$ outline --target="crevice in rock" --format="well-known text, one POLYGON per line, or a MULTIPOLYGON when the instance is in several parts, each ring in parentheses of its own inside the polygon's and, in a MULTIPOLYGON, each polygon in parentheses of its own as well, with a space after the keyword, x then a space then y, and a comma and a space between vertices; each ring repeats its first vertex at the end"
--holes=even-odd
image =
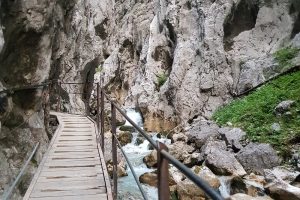
POLYGON ((241 0, 237 5, 233 5, 232 9, 230 13, 226 18, 223 25, 224 31, 224 40, 223 38, 224 45, 224 49, 227 51, 231 50, 233 43, 233 38, 237 36, 242 32, 253 29, 255 26, 258 13, 259 9, 259 7, 258 3, 253 2, 250 0, 241 0))
POLYGON ((108 34, 106 31, 106 27, 108 22, 108 20, 106 17, 101 23, 95 26, 96 35, 97 35, 103 40, 105 40, 107 38, 108 34))
POLYGON ((291 37, 292 40, 299 32, 300 34, 300 12, 299 12, 297 17, 294 23, 292 32, 291 37))

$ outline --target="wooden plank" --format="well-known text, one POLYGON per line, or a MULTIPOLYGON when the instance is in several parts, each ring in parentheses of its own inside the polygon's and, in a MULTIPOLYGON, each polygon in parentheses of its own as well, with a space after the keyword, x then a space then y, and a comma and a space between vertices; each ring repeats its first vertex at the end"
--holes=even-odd
MULTIPOLYGON (((94 195, 88 195, 72 196, 64 196, 60 197, 60 200, 107 200, 107 195, 105 194, 96 194, 94 195)), ((33 198, 31 199, 38 200, 57 200, 57 197, 35 197, 37 198, 33 198)))
POLYGON ((42 183, 47 182, 45 183, 56 182, 75 182, 79 181, 80 182, 85 181, 89 181, 98 180, 104 182, 104 178, 102 174, 97 174, 93 176, 75 177, 67 177, 59 176, 61 177, 56 176, 52 177, 53 176, 44 177, 40 177, 37 183, 42 183))
POLYGON ((95 194, 104 194, 106 193, 106 189, 105 187, 101 187, 101 188, 94 189, 80 190, 71 190, 53 191, 35 191, 32 196, 33 197, 54 197, 71 196, 79 196, 95 194))
MULTIPOLYGON (((93 171, 91 170, 97 171, 99 167, 101 168, 99 169, 103 169, 101 167, 102 166, 98 164, 98 165, 93 166, 79 167, 69 168, 71 167, 67 168, 53 168, 46 166, 45 165, 43 171, 73 171, 75 173, 78 171, 93 171)), ((102 171, 102 170, 98 170, 101 171, 102 171)))
POLYGON ((40 174, 40 178, 45 177, 61 177, 70 178, 83 177, 87 177, 92 176, 90 177, 96 176, 103 173, 102 171, 97 172, 96 170, 90 171, 92 170, 85 170, 87 171, 81 170, 73 172, 75 171, 73 170, 70 170, 66 171, 44 171, 40 174))
POLYGON ((36 190, 58 190, 65 189, 63 190, 76 189, 89 189, 101 187, 105 186, 105 183, 95 179, 94 180, 84 181, 75 181, 71 183, 69 182, 63 182, 59 181, 53 182, 45 182, 40 183, 38 182, 35 187, 36 190))

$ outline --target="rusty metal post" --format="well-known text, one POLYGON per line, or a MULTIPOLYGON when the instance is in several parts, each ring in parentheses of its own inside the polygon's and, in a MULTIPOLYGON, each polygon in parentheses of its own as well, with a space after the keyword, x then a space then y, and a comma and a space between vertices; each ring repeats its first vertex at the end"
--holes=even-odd
POLYGON ((58 96, 57 107, 57 112, 60 112, 61 108, 60 109, 61 101, 61 91, 60 93, 61 89, 61 83, 58 79, 57 86, 57 92, 58 96))
POLYGON ((114 199, 117 199, 117 144, 115 136, 116 136, 116 109, 114 104, 112 102, 111 104, 111 124, 112 130, 111 128, 112 134, 112 149, 113 167, 113 177, 114 199))
POLYGON ((158 175, 158 194, 159 200, 165 200, 170 199, 169 177, 169 171, 168 164, 168 160, 165 159, 160 152, 162 150, 168 151, 168 149, 166 145, 160 142, 158 142, 158 146, 159 150, 157 151, 158 175))
POLYGON ((101 146, 103 154, 104 154, 104 149, 105 151, 104 144, 104 92, 100 87, 101 97, 101 114, 100 118, 101 128, 101 146))
POLYGON ((98 132, 100 129, 100 85, 101 84, 97 83, 97 122, 98 132))

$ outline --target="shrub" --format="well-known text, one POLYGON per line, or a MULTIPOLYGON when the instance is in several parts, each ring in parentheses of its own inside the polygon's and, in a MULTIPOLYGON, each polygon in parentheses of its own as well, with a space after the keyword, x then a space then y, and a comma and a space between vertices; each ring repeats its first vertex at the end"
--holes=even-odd
POLYGON ((168 77, 166 73, 164 71, 163 73, 156 75, 158 79, 158 86, 160 87, 166 82, 168 77))

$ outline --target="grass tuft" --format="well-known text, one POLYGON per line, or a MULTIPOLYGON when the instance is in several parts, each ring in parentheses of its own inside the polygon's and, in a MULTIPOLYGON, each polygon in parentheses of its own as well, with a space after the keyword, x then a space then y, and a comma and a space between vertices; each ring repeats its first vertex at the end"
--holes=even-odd
POLYGON ((162 73, 157 75, 158 81, 158 86, 160 87, 166 82, 168 77, 167 75, 168 74, 164 72, 162 73))
POLYGON ((282 69, 289 68, 293 66, 292 62, 292 59, 296 57, 300 50, 300 48, 288 47, 281 49, 274 53, 275 58, 276 60, 279 64, 282 69))
POLYGON ((219 109, 214 113, 213 118, 219 125, 224 125, 228 122, 230 122, 236 127, 240 127, 247 132, 247 134, 250 140, 260 142, 272 144, 277 150, 279 150, 282 156, 288 156, 290 153, 290 145, 292 144, 299 143, 300 133, 300 72, 296 72, 278 78, 266 84, 247 96, 233 101, 229 104, 219 109), (284 115, 279 117, 274 114, 274 109, 278 104, 285 100, 292 100, 296 102, 290 111, 291 115, 286 116, 284 115), (282 129, 278 132, 272 131, 271 127, 273 123, 279 123, 282 129))

